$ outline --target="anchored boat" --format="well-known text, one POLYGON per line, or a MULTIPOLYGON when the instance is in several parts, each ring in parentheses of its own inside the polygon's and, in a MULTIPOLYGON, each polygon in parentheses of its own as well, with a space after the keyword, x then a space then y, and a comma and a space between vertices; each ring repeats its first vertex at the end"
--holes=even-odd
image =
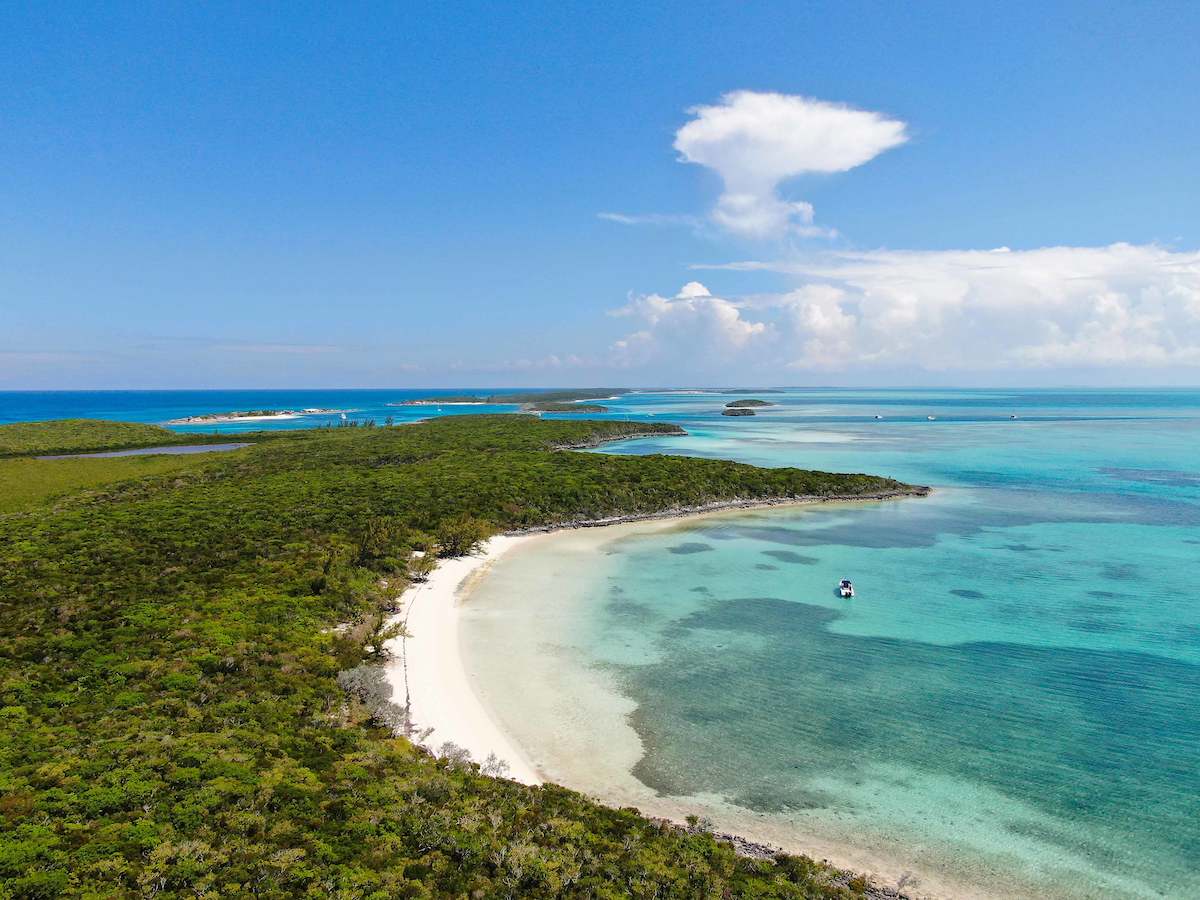
POLYGON ((852 583, 849 579, 843 579, 839 582, 838 589, 839 593, 842 598, 852 598, 854 595, 854 589, 852 583))

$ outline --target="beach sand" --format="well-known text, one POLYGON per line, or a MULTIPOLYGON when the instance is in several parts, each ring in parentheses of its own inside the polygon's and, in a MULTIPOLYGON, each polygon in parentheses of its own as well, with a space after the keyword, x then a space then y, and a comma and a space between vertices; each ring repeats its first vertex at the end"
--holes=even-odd
POLYGON ((470 683, 460 652, 457 622, 460 602, 474 580, 481 576, 495 559, 529 537, 500 535, 492 538, 474 555, 441 561, 425 583, 412 585, 401 598, 401 609, 391 622, 404 624, 409 635, 389 641, 391 656, 386 672, 393 689, 393 701, 410 706, 415 741, 435 752, 447 741, 467 749, 474 761, 482 763, 492 754, 509 765, 507 777, 528 784, 540 784, 541 777, 487 712, 470 683), (428 729, 433 729, 427 736, 420 736, 428 729))
POLYGON ((220 424, 265 421, 287 420, 300 418, 303 414, 292 412, 269 415, 241 416, 201 416, 187 417, 169 420, 166 424, 171 425, 197 425, 220 424))

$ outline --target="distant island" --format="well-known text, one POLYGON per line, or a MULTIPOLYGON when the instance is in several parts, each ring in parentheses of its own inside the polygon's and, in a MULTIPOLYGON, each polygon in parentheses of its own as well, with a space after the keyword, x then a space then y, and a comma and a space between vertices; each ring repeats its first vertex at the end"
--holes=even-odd
POLYGON ((300 410, 276 410, 266 409, 228 412, 196 415, 171 420, 166 424, 175 425, 198 424, 209 424, 250 420, 289 419, 296 418, 307 415, 335 414, 344 411, 336 409, 307 408, 300 410))
POLYGON ((613 399, 628 393, 629 389, 602 388, 572 390, 515 392, 486 395, 476 395, 468 394, 420 397, 386 404, 399 407, 408 406, 472 405, 525 405, 534 411, 557 412, 602 412, 607 411, 603 406, 584 409, 576 408, 574 401, 613 399), (558 404, 559 408, 547 408, 552 404, 558 404))
POLYGON ((542 412, 599 414, 608 412, 608 407, 597 404, 571 402, 549 401, 526 404, 525 408, 531 411, 542 412))
POLYGON ((734 406, 728 406, 722 410, 722 416, 753 416, 756 414, 754 409, 750 408, 734 406))
POLYGON ((725 404, 726 408, 755 408, 775 405, 773 403, 759 399, 742 399, 733 401, 725 404))
POLYGON ((630 393, 629 389, 609 388, 598 387, 584 389, 518 392, 505 394, 492 394, 488 400, 493 403, 514 403, 518 404, 531 403, 562 402, 593 400, 614 399, 630 393))
POLYGON ((399 407, 404 406, 427 406, 450 405, 482 405, 489 402, 487 398, 473 395, 448 395, 444 396, 419 398, 388 403, 387 406, 399 407))

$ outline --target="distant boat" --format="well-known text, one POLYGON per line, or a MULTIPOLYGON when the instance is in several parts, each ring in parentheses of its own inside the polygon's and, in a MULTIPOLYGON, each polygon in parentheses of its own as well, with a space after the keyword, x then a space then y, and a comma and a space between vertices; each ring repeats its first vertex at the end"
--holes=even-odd
POLYGON ((930 421, 935 421, 936 417, 937 416, 929 415, 925 418, 930 421))
POLYGON ((849 579, 843 579, 839 582, 838 589, 839 595, 843 598, 850 598, 854 597, 854 589, 852 583, 849 579))
POLYGON ((1010 415, 1010 419, 1016 419, 1019 417, 1015 414, 1011 414, 1013 415, 1010 415))
POLYGON ((875 414, 874 419, 879 420, 883 418, 881 415, 876 415, 875 414))

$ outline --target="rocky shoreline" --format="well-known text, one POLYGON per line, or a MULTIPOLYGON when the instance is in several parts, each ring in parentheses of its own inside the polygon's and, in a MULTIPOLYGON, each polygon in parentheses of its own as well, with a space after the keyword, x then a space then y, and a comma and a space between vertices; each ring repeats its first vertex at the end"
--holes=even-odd
POLYGON ((880 501, 912 497, 925 497, 932 493, 932 488, 925 486, 913 486, 908 488, 860 494, 812 495, 754 498, 740 498, 650 512, 625 514, 597 519, 579 519, 504 532, 511 535, 539 534, 568 529, 600 527, 650 520, 680 518, 713 512, 781 506, 856 501, 880 501))
POLYGON ((556 450, 578 450, 595 449, 606 444, 633 439, 670 436, 685 436, 689 433, 679 425, 663 423, 666 427, 656 430, 639 431, 620 435, 594 435, 584 440, 553 445, 556 450))
MULTIPOLYGON (((827 865, 834 869, 837 874, 831 879, 831 884, 840 887, 850 888, 853 882, 871 900, 912 900, 911 896, 903 892, 901 888, 884 887, 873 884, 868 877, 835 867, 827 860, 821 860, 827 865), (868 882, 865 888, 860 886, 864 880, 868 882)), ((739 835, 725 832, 708 831, 716 841, 729 844, 739 856, 773 863, 780 856, 788 853, 782 848, 765 843, 749 840, 739 835)), ((708 830, 699 825, 678 823, 672 820, 655 817, 648 817, 661 825, 690 833, 696 833, 708 830)))

